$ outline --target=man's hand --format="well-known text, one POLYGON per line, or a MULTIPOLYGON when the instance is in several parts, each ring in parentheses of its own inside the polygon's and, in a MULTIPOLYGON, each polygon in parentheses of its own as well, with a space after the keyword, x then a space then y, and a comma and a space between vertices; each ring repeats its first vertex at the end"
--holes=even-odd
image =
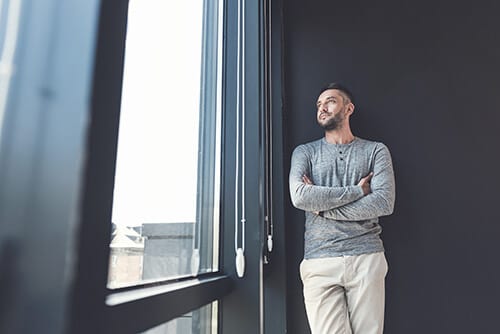
POLYGON ((315 185, 314 184, 310 178, 306 175, 304 175, 303 174, 302 179, 305 184, 311 185, 315 185))
POLYGON ((370 172, 367 176, 363 178, 359 181, 358 185, 362 187, 364 195, 371 193, 371 190, 370 183, 373 176, 373 172, 370 172))

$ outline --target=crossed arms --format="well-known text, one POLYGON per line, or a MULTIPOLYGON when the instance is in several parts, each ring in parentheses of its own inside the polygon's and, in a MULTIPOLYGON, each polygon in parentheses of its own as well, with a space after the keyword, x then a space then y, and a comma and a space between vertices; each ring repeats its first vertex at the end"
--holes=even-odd
POLYGON ((335 187, 316 185, 310 180, 311 160, 306 152, 299 147, 293 152, 289 183, 291 199, 294 206, 302 210, 321 214, 324 218, 347 221, 357 221, 371 219, 391 214, 394 208, 395 194, 395 184, 391 157, 386 145, 378 144, 373 155, 373 170, 354 185, 335 187))

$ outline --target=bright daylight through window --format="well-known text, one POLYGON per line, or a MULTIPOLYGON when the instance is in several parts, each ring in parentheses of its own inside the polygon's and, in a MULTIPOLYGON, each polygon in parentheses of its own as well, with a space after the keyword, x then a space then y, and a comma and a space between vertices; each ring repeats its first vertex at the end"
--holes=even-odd
POLYGON ((110 289, 153 281, 196 275, 218 270, 218 241, 220 170, 220 67, 221 41, 220 10, 215 1, 202 1, 130 0, 125 53, 125 60, 112 219, 112 231, 108 281, 110 289))

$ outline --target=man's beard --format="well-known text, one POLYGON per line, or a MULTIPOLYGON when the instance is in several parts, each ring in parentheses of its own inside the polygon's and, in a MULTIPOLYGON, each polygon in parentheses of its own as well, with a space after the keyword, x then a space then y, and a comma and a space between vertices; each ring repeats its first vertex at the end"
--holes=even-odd
POLYGON ((344 119, 341 113, 340 112, 331 118, 325 123, 320 123, 319 125, 326 131, 336 130, 336 129, 340 128, 341 124, 344 119))

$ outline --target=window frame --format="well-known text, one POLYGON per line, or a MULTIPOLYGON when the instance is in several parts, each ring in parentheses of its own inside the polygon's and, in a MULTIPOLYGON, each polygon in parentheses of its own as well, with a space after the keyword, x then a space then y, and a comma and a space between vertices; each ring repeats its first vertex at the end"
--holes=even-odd
MULTIPOLYGON (((196 277, 160 281, 112 290, 106 288, 109 260, 109 246, 111 235, 111 215, 123 72, 128 0, 110 0, 101 2, 98 27, 90 114, 91 122, 88 131, 87 151, 82 183, 81 215, 77 248, 78 257, 74 272, 70 318, 67 328, 70 333, 111 332, 133 333, 147 330, 214 301, 219 300, 219 333, 255 333, 257 326, 262 333, 264 320, 263 303, 263 250, 266 233, 262 195, 265 170, 264 144, 262 125, 265 115, 264 110, 267 106, 264 79, 265 20, 263 13, 267 10, 266 1, 245 2, 246 40, 246 109, 255 112, 247 112, 247 180, 246 269, 245 278, 236 278, 234 246, 234 149, 235 123, 234 119, 236 76, 235 56, 237 45, 237 2, 224 0, 224 19, 223 24, 222 95, 221 181, 219 270, 212 273, 203 273, 196 277), (104 300, 121 300, 107 305, 104 300), (247 302, 241 303, 243 297, 247 302)), ((207 105, 215 101, 205 101, 207 105)))

